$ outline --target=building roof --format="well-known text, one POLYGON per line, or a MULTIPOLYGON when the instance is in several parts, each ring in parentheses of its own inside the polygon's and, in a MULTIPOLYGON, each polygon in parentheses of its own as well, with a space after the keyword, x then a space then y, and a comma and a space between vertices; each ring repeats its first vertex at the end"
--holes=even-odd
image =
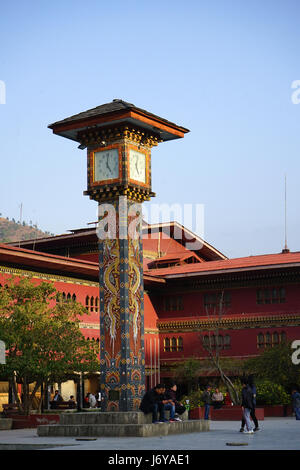
POLYGON ((148 268, 153 269, 157 266, 167 264, 172 264, 174 265, 186 262, 187 261, 192 259, 194 263, 204 262, 201 258, 194 253, 190 251, 186 250, 187 251, 181 252, 169 253, 148 263, 148 268))
MULTIPOLYGON (((0 243, 0 265, 19 267, 20 269, 31 270, 35 272, 43 272, 61 274, 71 277, 91 280, 98 283, 99 277, 99 263, 90 261, 83 260, 79 258, 71 258, 16 247, 0 243)), ((160 284, 165 283, 164 279, 150 273, 144 275, 144 282, 150 284, 160 284)))
MULTIPOLYGON (((214 247, 198 236, 177 222, 172 222, 153 224, 143 224, 143 249, 145 258, 152 258, 149 262, 162 256, 167 256, 170 252, 174 253, 183 252, 187 254, 195 254, 200 259, 204 261, 227 259, 227 257, 214 247), (148 256, 151 251, 152 257, 148 256)), ((90 228, 74 229, 70 233, 37 239, 14 242, 11 242, 7 245, 20 246, 32 250, 56 253, 67 256, 74 246, 83 248, 89 245, 98 243, 98 239, 95 226, 90 228)))
POLYGON ((300 267, 300 252, 287 252, 289 253, 284 253, 261 255, 214 261, 208 261, 204 263, 186 264, 179 266, 157 269, 151 269, 150 271, 152 275, 158 275, 166 279, 189 277, 204 275, 225 273, 278 268, 300 267))
POLYGON ((195 253, 204 261, 219 260, 227 259, 227 256, 214 247, 202 238, 176 221, 171 221, 169 222, 143 225, 143 239, 144 247, 149 246, 149 240, 151 240, 153 244, 157 244, 158 234, 161 234, 161 243, 169 237, 179 243, 177 251, 184 251, 188 250, 195 253), (147 238, 147 234, 151 236, 147 238))

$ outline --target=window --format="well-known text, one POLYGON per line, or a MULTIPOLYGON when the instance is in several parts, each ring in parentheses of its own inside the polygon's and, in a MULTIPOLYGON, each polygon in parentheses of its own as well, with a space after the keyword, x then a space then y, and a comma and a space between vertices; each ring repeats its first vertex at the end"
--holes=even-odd
POLYGON ((85 306, 89 313, 90 312, 98 312, 99 310, 99 297, 90 296, 92 297, 86 296, 85 302, 85 306))
POLYGON ((204 335, 206 336, 203 336, 203 341, 202 339, 203 344, 203 348, 206 349, 208 349, 210 344, 209 340, 209 336, 208 335, 204 335))
POLYGON ((271 340, 271 336, 269 332, 268 331, 265 335, 265 345, 266 347, 270 347, 272 345, 271 340))
POLYGON ((164 311, 182 311, 183 309, 183 300, 182 296, 168 296, 164 298, 164 311))
POLYGON ((224 349, 230 349, 231 345, 231 339, 229 335, 225 335, 224 340, 224 349))
POLYGON ((206 309, 213 308, 218 308, 220 305, 222 299, 222 306, 227 308, 231 306, 231 293, 227 291, 225 292, 209 293, 205 293, 204 296, 204 306, 206 309))
POLYGON ((169 338, 165 338, 164 341, 164 352, 170 352, 170 340, 169 338))
POLYGON ((213 349, 217 349, 221 350, 230 349, 231 345, 231 339, 230 335, 226 335, 224 336, 220 334, 218 336, 213 334, 211 335, 204 335, 202 339, 202 344, 204 349, 207 350, 211 347, 213 349))
POLYGON ((277 345, 279 344, 279 336, 277 332, 274 332, 272 335, 272 345, 276 346, 277 345))
POLYGON ((286 334, 283 330, 280 334, 280 341, 281 343, 285 343, 286 341, 286 334))
POLYGON ((259 333, 257 336, 257 347, 258 349, 274 347, 286 341, 286 334, 283 330, 279 333, 276 331, 271 334, 270 332, 263 333, 259 333))
POLYGON ((259 349, 264 347, 265 342, 264 340, 264 336, 261 332, 259 335, 258 333, 257 340, 257 346, 259 349))
POLYGON ((219 335, 216 337, 217 341, 217 346, 219 349, 223 349, 223 344, 224 346, 223 340, 223 336, 221 335, 219 335))
POLYGON ((182 337, 178 337, 177 342, 177 350, 179 351, 183 351, 183 339, 182 337))
POLYGON ((171 340, 171 351, 176 351, 177 349, 177 343, 176 338, 173 337, 171 340))
POLYGON ((285 288, 281 287, 282 288, 278 288, 272 287, 274 288, 258 289, 257 292, 257 304, 265 304, 284 303, 286 297, 285 288))
POLYGON ((57 292, 56 297, 56 302, 71 302, 71 301, 75 302, 76 300, 76 296, 75 292, 74 294, 62 292, 57 292))
POLYGON ((174 338, 176 337, 168 338, 164 338, 163 346, 165 347, 163 348, 164 352, 176 352, 183 351, 183 338, 181 337, 174 338))
POLYGON ((279 301, 280 303, 284 303, 285 301, 285 297, 286 293, 285 292, 285 288, 280 288, 279 291, 279 301))

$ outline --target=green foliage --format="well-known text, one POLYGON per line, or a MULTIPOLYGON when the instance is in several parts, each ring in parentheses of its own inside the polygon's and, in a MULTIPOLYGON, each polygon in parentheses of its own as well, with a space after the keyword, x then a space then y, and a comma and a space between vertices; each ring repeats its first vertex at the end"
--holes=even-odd
POLYGON ((25 396, 26 407, 30 408, 31 401, 34 397, 29 397, 29 384, 35 382, 37 387, 42 383, 60 382, 76 372, 84 371, 89 372, 99 369, 99 364, 97 346, 92 342, 86 341, 79 328, 80 316, 86 314, 86 309, 80 304, 73 301, 65 302, 60 301, 56 302, 57 291, 52 284, 47 282, 37 283, 31 279, 22 278, 18 281, 12 278, 8 281, 6 286, 0 288, 0 337, 5 343, 7 351, 6 365, 0 365, 0 372, 10 377, 15 377, 17 381, 23 385, 23 392, 25 396))
POLYGON ((285 405, 289 404, 291 400, 289 395, 286 391, 283 386, 270 380, 264 379, 266 380, 261 380, 257 382, 256 386, 257 392, 257 396, 256 400, 258 406, 263 405, 285 405))
POLYGON ((283 343, 275 347, 266 350, 259 356, 251 359, 245 362, 244 369, 245 373, 249 374, 250 373, 255 375, 256 378, 267 379, 272 382, 282 385, 288 391, 292 386, 296 385, 300 386, 300 365, 293 364, 291 358, 293 350, 292 349, 290 343, 283 343))
MULTIPOLYGON (((204 403, 202 399, 202 396, 205 390, 203 389, 198 388, 198 389, 191 392, 187 395, 183 396, 180 401, 185 404, 186 404, 186 400, 189 400, 189 408, 190 410, 204 406, 204 403)), ((225 400, 225 396, 229 393, 228 392, 225 385, 221 384, 220 386, 216 387, 223 395, 225 400)), ((234 386, 238 393, 242 392, 241 391, 242 386, 240 381, 239 380, 235 382, 234 381, 234 386)), ((211 394, 213 394, 216 388, 212 387, 211 392, 211 394)))
POLYGON ((204 406, 204 403, 202 399, 202 396, 204 392, 204 390, 199 389, 193 391, 187 395, 183 396, 180 401, 186 406, 187 402, 188 399, 189 401, 189 409, 191 410, 204 406))
POLYGON ((198 387, 198 381, 199 373, 202 367, 200 361, 196 359, 191 358, 186 360, 182 364, 177 365, 175 375, 176 381, 180 382, 184 381, 187 385, 189 394, 198 387))

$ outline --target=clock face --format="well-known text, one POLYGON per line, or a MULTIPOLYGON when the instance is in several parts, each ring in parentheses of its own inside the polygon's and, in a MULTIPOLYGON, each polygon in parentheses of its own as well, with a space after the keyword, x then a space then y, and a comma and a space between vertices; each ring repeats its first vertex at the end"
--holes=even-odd
POLYGON ((143 153, 134 150, 130 150, 129 163, 129 178, 142 183, 146 183, 146 155, 143 153))
POLYGON ((111 149, 107 150, 99 151, 94 153, 94 181, 103 181, 113 179, 117 179, 119 176, 119 158, 118 149, 111 149))

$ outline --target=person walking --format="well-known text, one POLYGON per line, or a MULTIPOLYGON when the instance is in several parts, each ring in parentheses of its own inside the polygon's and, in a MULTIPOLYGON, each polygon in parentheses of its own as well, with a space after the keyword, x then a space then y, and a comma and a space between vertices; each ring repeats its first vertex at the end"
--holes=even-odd
POLYGON ((202 395, 202 399, 204 403, 204 410, 205 408, 204 419, 206 420, 210 419, 209 418, 210 407, 212 402, 211 395, 211 386, 208 385, 202 395))
MULTIPOLYGON (((253 403, 253 407, 250 412, 250 416, 253 422, 255 427, 254 427, 253 431, 256 432, 260 430, 255 412, 256 402, 256 395, 257 391, 252 377, 249 377, 248 382, 249 385, 252 391, 253 396, 252 399, 253 403)), ((245 423, 244 414, 242 417, 242 421, 241 425, 240 432, 244 432, 245 423)))
POLYGON ((248 429, 243 431, 243 432, 249 434, 253 434, 254 432, 251 423, 250 417, 250 413, 254 406, 253 401, 253 395, 252 390, 248 383, 245 381, 243 381, 242 386, 243 386, 242 391, 242 408, 243 416, 245 421, 246 429, 248 429))
POLYGON ((292 391, 292 404, 295 415, 296 420, 300 420, 300 393, 295 389, 293 390, 292 391))

